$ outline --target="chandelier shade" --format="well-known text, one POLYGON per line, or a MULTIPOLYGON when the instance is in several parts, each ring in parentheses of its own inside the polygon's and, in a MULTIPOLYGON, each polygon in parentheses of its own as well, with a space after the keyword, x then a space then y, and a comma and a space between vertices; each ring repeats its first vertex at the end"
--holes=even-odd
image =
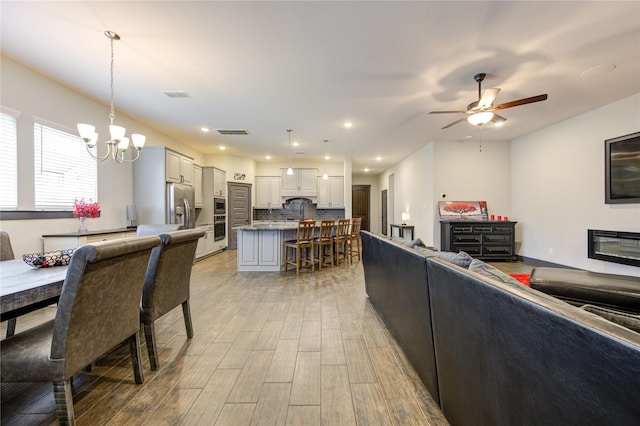
POLYGON ((139 158, 140 152, 146 141, 146 137, 141 134, 132 134, 130 139, 126 135, 126 128, 114 124, 115 115, 114 98, 114 40, 120 40, 120 36, 116 33, 112 31, 104 31, 105 36, 110 39, 111 49, 110 82, 110 123, 109 127, 110 139, 106 141, 107 151, 105 154, 100 156, 93 153, 92 150, 96 146, 98 139, 98 134, 95 130, 95 126, 90 124, 80 123, 77 126, 78 132, 81 138, 86 144, 87 150, 92 157, 98 161, 102 161, 106 160, 110 157, 118 163, 130 163, 135 161, 139 158), (125 152, 130 148, 130 141, 136 151, 134 159, 125 159, 125 152))
POLYGON ((478 112, 473 114, 468 117, 467 116, 467 120, 470 124, 475 125, 483 125, 490 121, 493 117, 495 113, 488 111, 484 111, 482 112, 478 112))

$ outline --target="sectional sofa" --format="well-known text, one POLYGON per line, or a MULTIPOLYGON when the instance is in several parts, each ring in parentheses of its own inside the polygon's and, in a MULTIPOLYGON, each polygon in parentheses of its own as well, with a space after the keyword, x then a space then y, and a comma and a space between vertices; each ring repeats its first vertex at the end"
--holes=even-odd
POLYGON ((521 284, 491 267, 462 253, 445 253, 419 248, 411 248, 363 230, 363 264, 368 297, 451 425, 640 425, 640 334, 521 284))

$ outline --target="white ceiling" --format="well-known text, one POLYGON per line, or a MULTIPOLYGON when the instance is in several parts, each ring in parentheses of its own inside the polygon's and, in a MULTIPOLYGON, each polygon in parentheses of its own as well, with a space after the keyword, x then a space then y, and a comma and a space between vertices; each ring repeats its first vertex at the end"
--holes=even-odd
POLYGON ((461 110, 477 98, 476 72, 488 73, 482 88, 501 87, 496 104, 545 93, 549 100, 501 111, 508 120, 504 127, 483 126, 483 140, 508 140, 640 92, 640 1, 612 2, 448 2, 354 2, 80 1, 1 1, 1 52, 17 61, 106 104, 109 98, 109 42, 102 31, 113 30, 123 38, 115 44, 116 112, 126 114, 205 154, 217 154, 219 145, 227 146, 226 154, 252 157, 261 162, 267 154, 284 161, 289 153, 286 128, 294 129, 292 140, 301 142, 296 157, 319 161, 324 154, 324 138, 333 159, 352 158, 355 174, 367 167, 377 174, 431 141, 477 139, 481 131, 464 121, 446 130, 440 129, 460 116, 426 114, 433 110, 461 110), (602 75, 580 77, 588 68, 615 63, 615 71, 602 75), (215 129, 247 129, 249 136, 220 136, 215 129), (187 91, 190 99, 170 99, 162 91, 187 91), (347 119, 355 124, 349 131, 341 126, 347 119), (213 129, 208 135, 199 131, 203 125, 213 129))

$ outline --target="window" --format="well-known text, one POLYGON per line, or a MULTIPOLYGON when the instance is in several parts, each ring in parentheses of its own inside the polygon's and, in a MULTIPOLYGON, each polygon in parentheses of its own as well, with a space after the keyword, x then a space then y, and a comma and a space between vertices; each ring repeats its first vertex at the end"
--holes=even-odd
POLYGON ((0 187, 0 209, 14 210, 17 209, 17 120, 15 116, 5 113, 0 113, 0 129, 1 133, 0 146, 0 180, 2 184, 0 187))
POLYGON ((83 198, 97 200, 97 163, 87 152, 85 143, 78 136, 34 122, 34 158, 35 208, 45 210, 68 210, 73 208, 73 202, 75 198, 83 198))

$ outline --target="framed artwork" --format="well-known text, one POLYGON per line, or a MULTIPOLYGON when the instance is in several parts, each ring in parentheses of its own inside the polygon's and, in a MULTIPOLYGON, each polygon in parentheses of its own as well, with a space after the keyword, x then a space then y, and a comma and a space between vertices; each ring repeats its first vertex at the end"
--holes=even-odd
POLYGON ((475 220, 488 220, 488 214, 486 201, 438 201, 438 209, 441 221, 466 219, 475 220))

